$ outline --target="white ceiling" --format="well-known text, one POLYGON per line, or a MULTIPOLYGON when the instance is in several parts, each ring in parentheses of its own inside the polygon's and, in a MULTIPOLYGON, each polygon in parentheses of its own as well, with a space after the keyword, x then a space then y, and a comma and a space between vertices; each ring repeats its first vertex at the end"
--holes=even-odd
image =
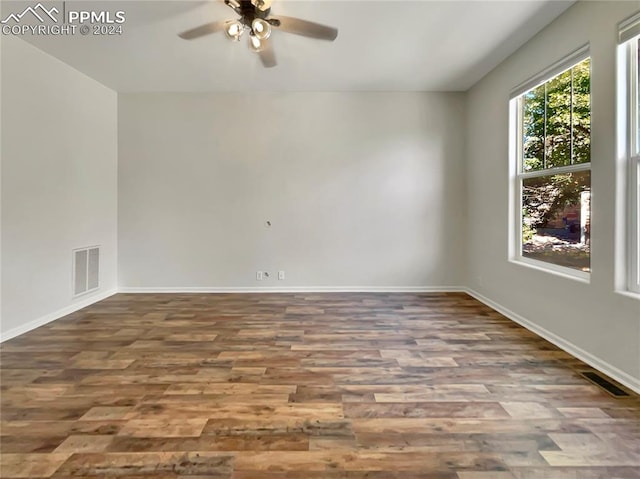
MULTIPOLYGON (((210 21, 235 18, 236 14, 220 1, 148 1, 90 2, 88 8, 126 11, 122 36, 26 36, 22 38, 109 87, 121 92, 198 91, 465 91, 571 5, 572 1, 544 0, 490 1, 402 1, 322 0, 308 1, 274 0, 271 15, 283 14, 337 27, 340 34, 335 42, 320 41, 275 31, 271 37, 279 63, 275 68, 263 69, 256 54, 249 51, 245 41, 233 43, 220 33, 188 41, 178 38, 177 33, 210 21)), ((2 2, 3 15, 17 8, 14 2, 2 2)), ((67 1, 66 9, 80 9, 82 3, 67 1)))

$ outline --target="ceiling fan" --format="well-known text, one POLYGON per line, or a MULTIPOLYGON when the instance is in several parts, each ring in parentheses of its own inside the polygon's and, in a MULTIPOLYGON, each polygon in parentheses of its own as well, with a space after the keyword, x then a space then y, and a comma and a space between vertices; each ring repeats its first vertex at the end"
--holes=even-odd
POLYGON ((332 27, 292 17, 282 16, 275 18, 270 17, 271 9, 271 0, 224 0, 224 3, 240 16, 238 20, 217 21, 205 24, 178 34, 181 38, 189 40, 220 31, 224 31, 227 37, 237 42, 247 30, 249 34, 249 48, 258 54, 263 65, 268 68, 276 65, 276 58, 270 40, 273 27, 285 32, 318 39, 332 41, 336 39, 339 30, 332 27))

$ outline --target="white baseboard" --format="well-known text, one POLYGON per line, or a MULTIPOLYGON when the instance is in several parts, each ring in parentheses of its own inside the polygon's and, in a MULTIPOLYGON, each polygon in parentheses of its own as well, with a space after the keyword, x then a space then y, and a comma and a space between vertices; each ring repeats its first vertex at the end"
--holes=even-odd
POLYGON ((600 371, 637 393, 640 394, 640 380, 586 351, 567 340, 544 328, 475 291, 467 287, 466 292, 474 298, 500 313, 509 319, 529 330, 548 341, 587 364, 600 371))
POLYGON ((48 323, 105 299, 117 293, 117 289, 115 288, 102 292, 97 292, 89 296, 83 297, 82 299, 52 313, 48 314, 0 334, 0 343, 8 340, 44 325, 48 323))
POLYGON ((316 286, 292 286, 288 287, 120 287, 118 292, 123 293, 310 293, 333 292, 339 293, 346 292, 382 292, 397 293, 408 292, 413 293, 428 292, 466 292, 466 288, 459 286, 417 286, 316 286))

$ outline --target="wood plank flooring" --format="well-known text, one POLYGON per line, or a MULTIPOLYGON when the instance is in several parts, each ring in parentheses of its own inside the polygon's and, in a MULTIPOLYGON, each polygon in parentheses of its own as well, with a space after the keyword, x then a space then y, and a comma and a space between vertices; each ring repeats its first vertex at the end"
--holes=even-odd
POLYGON ((640 478, 640 400, 636 394, 618 400, 578 375, 589 367, 463 293, 421 294, 349 294, 196 294, 136 295, 120 294, 5 343, 1 346, 1 474, 2 478, 125 477, 245 479, 626 479, 640 478))

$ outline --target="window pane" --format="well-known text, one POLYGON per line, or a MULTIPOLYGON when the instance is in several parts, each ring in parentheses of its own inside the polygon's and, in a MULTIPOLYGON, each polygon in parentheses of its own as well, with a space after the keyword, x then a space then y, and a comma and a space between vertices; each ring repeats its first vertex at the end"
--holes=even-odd
POLYGON ((544 145, 545 123, 545 86, 541 85, 523 95, 522 105, 523 111, 523 171, 539 170, 544 168, 544 145))
POLYGON ((573 128, 573 164, 586 163, 590 162, 591 111, 590 92, 590 59, 586 59, 572 68, 573 76, 573 116, 572 120, 573 128))
POLYGON ((523 179, 522 246, 522 256, 584 271, 590 271, 590 171, 523 179))
POLYGON ((585 60, 522 96, 522 171, 526 172, 590 162, 591 103, 590 98, 590 58, 585 60))
POLYGON ((571 162, 571 146, 572 100, 572 70, 568 70, 547 82, 547 93, 546 109, 547 125, 545 138, 546 158, 546 168, 569 166, 571 162))

